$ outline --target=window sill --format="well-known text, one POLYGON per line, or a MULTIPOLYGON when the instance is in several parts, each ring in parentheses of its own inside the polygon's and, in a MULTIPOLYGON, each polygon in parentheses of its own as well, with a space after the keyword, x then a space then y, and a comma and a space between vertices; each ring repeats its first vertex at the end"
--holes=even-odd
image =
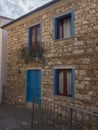
POLYGON ((71 100, 75 100, 75 96, 74 98, 72 97, 64 96, 58 95, 54 95, 54 97, 63 98, 64 99, 71 100))
POLYGON ((55 39, 54 42, 66 40, 75 38, 71 36, 69 37, 59 39, 55 39))

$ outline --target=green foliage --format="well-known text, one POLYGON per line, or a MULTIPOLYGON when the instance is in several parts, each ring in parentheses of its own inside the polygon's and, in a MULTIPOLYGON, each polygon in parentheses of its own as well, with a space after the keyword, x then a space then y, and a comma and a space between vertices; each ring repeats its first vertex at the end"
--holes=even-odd
POLYGON ((29 49, 27 46, 21 46, 20 48, 20 52, 19 53, 22 59, 24 59, 24 62, 27 63, 33 60, 36 56, 38 53, 41 57, 43 52, 43 51, 41 47, 37 44, 33 44, 29 49))

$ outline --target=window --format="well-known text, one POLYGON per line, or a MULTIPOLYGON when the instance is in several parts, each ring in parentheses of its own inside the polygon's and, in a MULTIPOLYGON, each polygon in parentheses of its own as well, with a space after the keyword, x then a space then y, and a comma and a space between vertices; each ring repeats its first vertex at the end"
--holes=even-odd
POLYGON ((55 89, 54 87, 55 91, 55 95, 59 95, 63 96, 74 97, 74 70, 72 69, 57 69, 55 70, 54 81, 55 79, 54 85, 55 89))
POLYGON ((40 43, 40 24, 39 24, 37 25, 36 25, 32 27, 29 28, 29 36, 30 46, 35 43, 40 43))
POLYGON ((40 59, 42 55, 41 52, 42 47, 41 42, 41 33, 42 27, 41 29, 41 24, 38 24, 34 26, 28 28, 28 47, 29 49, 32 48, 34 53, 33 55, 36 57, 40 57, 40 59))
POLYGON ((72 11, 71 13, 58 17, 54 19, 54 40, 59 39, 71 37, 74 37, 74 14, 72 11))

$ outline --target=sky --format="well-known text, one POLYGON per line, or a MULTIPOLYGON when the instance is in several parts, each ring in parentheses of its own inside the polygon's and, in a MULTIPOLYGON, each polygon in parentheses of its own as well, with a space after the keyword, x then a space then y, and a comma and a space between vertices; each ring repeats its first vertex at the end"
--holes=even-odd
POLYGON ((32 10, 33 10, 38 7, 48 2, 53 1, 51 0, 0 0, 0 15, 15 19, 26 13, 31 11, 32 10))

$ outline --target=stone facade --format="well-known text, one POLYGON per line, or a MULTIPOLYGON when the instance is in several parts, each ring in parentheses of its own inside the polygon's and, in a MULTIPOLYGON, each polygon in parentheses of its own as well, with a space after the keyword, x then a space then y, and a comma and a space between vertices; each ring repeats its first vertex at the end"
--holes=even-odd
POLYGON ((26 91, 26 70, 29 68, 42 68, 42 82, 41 89, 42 97, 56 102, 65 104, 73 106, 79 108, 86 109, 93 112, 98 112, 98 56, 98 4, 98 0, 85 0, 87 1, 79 0, 62 0, 46 8, 39 11, 20 20, 4 28, 8 31, 8 35, 7 58, 7 83, 4 89, 4 101, 12 103, 25 103, 26 91), (38 59, 34 60, 28 64, 24 64, 24 60, 18 57, 18 50, 22 44, 28 43, 28 26, 29 26, 42 22, 42 39, 44 51, 44 57, 42 60, 38 59), (75 67, 75 99, 67 98, 59 96, 53 96, 53 71, 54 67, 75 67), (74 9, 74 18, 75 16, 74 25, 74 32, 75 34, 74 38, 70 38, 59 40, 53 41, 53 18, 68 12, 74 9))

